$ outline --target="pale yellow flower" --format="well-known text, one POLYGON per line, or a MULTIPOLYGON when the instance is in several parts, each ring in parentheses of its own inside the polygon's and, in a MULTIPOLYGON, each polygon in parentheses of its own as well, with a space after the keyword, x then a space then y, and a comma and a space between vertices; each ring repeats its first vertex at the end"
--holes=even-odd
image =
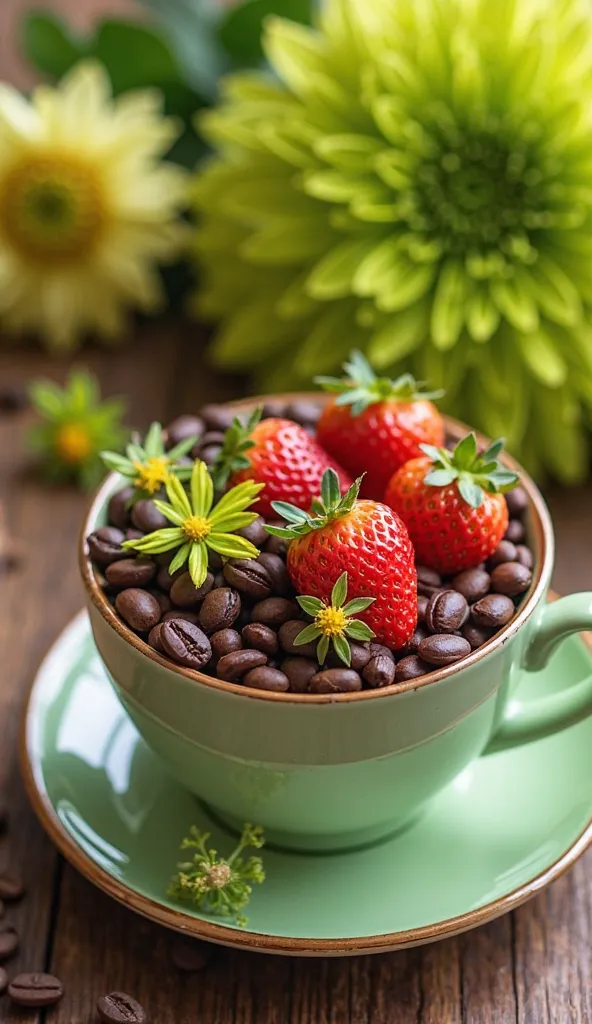
POLYGON ((136 91, 113 100, 107 73, 93 61, 79 63, 57 87, 39 86, 28 101, 9 85, 0 84, 0 328, 14 332, 30 331, 42 335, 53 348, 72 348, 87 332, 113 340, 125 330, 127 308, 152 312, 162 307, 163 295, 157 264, 176 258, 184 235, 177 215, 185 200, 185 174, 176 166, 159 161, 176 137, 177 125, 161 113, 162 102, 158 91, 136 91))

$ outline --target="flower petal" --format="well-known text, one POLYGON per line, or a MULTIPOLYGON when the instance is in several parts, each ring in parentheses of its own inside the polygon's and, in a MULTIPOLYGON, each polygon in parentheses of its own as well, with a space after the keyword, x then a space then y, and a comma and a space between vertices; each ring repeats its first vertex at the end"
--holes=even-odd
POLYGON ((208 569, 208 555, 205 543, 193 543, 190 548, 189 557, 189 571, 192 581, 197 588, 201 587, 206 578, 208 569))
POLYGON ((194 514, 201 517, 206 518, 209 514, 212 507, 214 492, 212 479, 206 465, 203 461, 197 460, 194 465, 191 477, 191 498, 194 514))

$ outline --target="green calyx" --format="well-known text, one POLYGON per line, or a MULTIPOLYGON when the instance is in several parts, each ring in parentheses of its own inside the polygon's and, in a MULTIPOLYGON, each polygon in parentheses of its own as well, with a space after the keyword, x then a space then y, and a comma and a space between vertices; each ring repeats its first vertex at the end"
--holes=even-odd
POLYGON ((515 487, 519 479, 517 474, 505 468, 499 460, 504 444, 504 439, 495 440, 485 451, 479 452, 475 433, 471 432, 459 441, 453 451, 423 444, 419 446, 432 461, 433 467, 424 479, 428 485, 438 487, 448 486, 455 481, 462 497, 473 508, 479 508, 483 502, 485 493, 506 493, 515 487))
POLYGON ((341 495, 339 479, 335 471, 329 467, 324 473, 321 485, 321 497, 312 501, 311 512, 306 512, 289 503, 280 501, 272 502, 273 510, 288 523, 286 527, 265 526, 268 533, 286 539, 293 539, 322 528, 330 522, 350 513, 357 499, 363 476, 359 477, 351 486, 345 495, 341 495))
POLYGON ((324 390, 337 394, 336 404, 340 406, 351 406, 351 412, 355 417, 372 405, 386 400, 403 401, 411 401, 443 398, 444 390, 429 392, 422 391, 423 385, 415 380, 411 374, 406 373, 395 379, 377 376, 365 356, 359 350, 352 350, 349 361, 343 364, 345 378, 337 378, 322 376, 315 377, 314 382, 322 386, 324 390))
POLYGON ((376 598, 356 598, 346 603, 347 593, 347 572, 343 572, 332 589, 330 603, 313 596, 300 596, 296 599, 301 608, 315 620, 303 629, 294 640, 295 646, 302 646, 318 638, 317 657, 320 664, 324 665, 331 643, 340 660, 349 667, 351 663, 350 638, 363 643, 372 639, 377 635, 367 624, 352 617, 358 613, 365 610, 374 602, 376 598))
POLYGON ((262 413, 262 408, 258 406, 251 414, 246 423, 235 417, 230 427, 226 430, 222 449, 210 470, 216 491, 220 491, 224 489, 231 474, 241 469, 249 467, 250 463, 245 453, 255 445, 251 438, 251 433, 260 421, 262 413))

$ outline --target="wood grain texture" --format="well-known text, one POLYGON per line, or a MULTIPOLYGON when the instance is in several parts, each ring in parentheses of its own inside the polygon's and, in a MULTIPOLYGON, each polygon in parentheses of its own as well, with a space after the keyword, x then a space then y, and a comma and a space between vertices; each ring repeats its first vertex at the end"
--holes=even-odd
MULTIPOLYGON (((23 418, 0 419, 0 498, 5 498, 12 530, 28 551, 26 561, 15 574, 0 581, 0 796, 7 795, 13 816, 9 839, 0 845, 0 861, 24 870, 31 894, 11 915, 23 937, 22 952, 9 969, 48 967, 63 979, 67 992, 61 1005, 47 1017, 48 1024, 92 1024, 96 997, 111 989, 126 989, 143 1003, 156 1024, 592 1024, 592 852, 550 889, 513 914, 468 934, 416 950, 339 960, 285 959, 218 949, 202 973, 184 976, 171 965, 172 936, 110 901, 66 865, 59 871, 55 854, 36 826, 23 798, 14 757, 18 707, 35 668, 55 635, 82 603, 72 544, 86 500, 71 489, 47 491, 21 469, 25 461, 20 444, 23 418)), ((142 428, 156 415, 165 420, 182 411, 194 411, 204 402, 233 397, 243 387, 240 379, 221 379, 205 364, 201 332, 170 323, 142 328, 139 342, 118 354, 91 351, 87 359, 99 375, 106 392, 129 397, 131 422, 142 428)), ((573 492, 553 491, 548 495, 557 525, 559 558, 554 584, 563 592, 592 586, 592 551, 589 520, 592 487, 573 492)), ((62 377, 67 367, 52 364, 37 352, 0 353, 0 381, 20 381, 41 373, 62 377)), ((5 1000, 0 1000, 0 1024, 43 1024, 43 1015, 11 1015, 5 1000)))

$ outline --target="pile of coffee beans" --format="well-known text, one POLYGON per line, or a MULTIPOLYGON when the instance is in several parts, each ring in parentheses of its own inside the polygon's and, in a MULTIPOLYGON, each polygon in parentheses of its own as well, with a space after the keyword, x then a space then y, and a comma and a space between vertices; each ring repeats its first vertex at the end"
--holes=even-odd
MULTIPOLYGON (((381 688, 413 679, 459 661, 488 641, 511 620, 532 579, 533 556, 525 541, 524 516, 529 502, 526 492, 520 486, 506 496, 511 520, 505 537, 488 562, 452 577, 443 577, 427 566, 418 566, 418 625, 407 648, 395 652, 378 643, 351 643, 352 665, 347 668, 332 651, 322 667, 316 659, 316 641, 299 647, 293 642, 310 619, 300 610, 286 567, 287 542, 267 534, 262 517, 239 533, 249 539, 261 552, 255 559, 223 559, 210 551, 209 570, 204 584, 197 590, 185 568, 170 575, 171 552, 151 558, 135 557, 122 547, 123 542, 168 525, 152 500, 140 500, 129 509, 130 488, 125 488, 111 498, 108 508, 108 524, 88 536, 88 550, 104 592, 123 621, 160 654, 177 664, 250 688, 272 692, 331 694, 381 688)), ((191 435, 200 437, 191 454, 206 461, 215 459, 234 414, 226 406, 204 406, 200 415, 179 417, 168 429, 169 446, 191 435)), ((290 417, 313 431, 320 407, 307 401, 288 405, 279 401, 267 404, 264 415, 290 417)))

